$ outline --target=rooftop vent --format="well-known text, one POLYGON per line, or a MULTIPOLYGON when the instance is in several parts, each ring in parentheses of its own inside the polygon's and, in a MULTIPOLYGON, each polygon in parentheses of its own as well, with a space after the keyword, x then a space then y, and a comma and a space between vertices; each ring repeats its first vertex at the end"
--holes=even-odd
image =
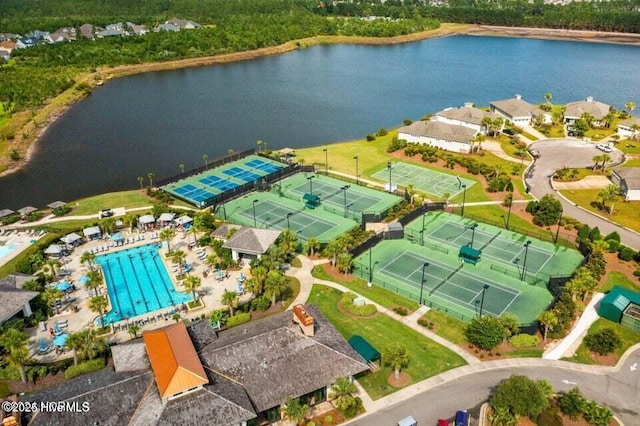
POLYGON ((594 100, 595 99, 591 96, 588 96, 586 99, 587 102, 593 102, 594 100))
POLYGON ((469 108, 474 107, 474 103, 472 102, 465 102, 464 105, 464 107, 468 107, 469 108))
POLYGON ((520 100, 522 99, 522 95, 518 94, 516 94, 515 97, 515 99, 520 100))

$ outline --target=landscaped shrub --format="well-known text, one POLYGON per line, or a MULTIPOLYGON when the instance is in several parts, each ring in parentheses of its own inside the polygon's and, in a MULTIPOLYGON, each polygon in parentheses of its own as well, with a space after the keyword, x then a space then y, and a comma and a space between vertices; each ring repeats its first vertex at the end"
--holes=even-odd
POLYGON ((609 244, 608 251, 610 253, 614 253, 618 251, 620 247, 620 241, 612 240, 604 240, 609 244))
POLYGON ((406 308, 400 307, 394 307, 393 310, 396 313, 401 316, 406 316, 408 315, 408 311, 406 308))
POLYGON ((584 417, 587 422, 593 425, 600 426, 604 426, 608 425, 613 415, 612 411, 608 407, 599 406, 596 402, 592 401, 587 401, 584 410, 584 417))
POLYGON ((353 293, 347 292, 341 296, 340 303, 344 309, 353 314, 363 316, 371 315, 377 312, 377 308, 372 304, 366 304, 362 306, 356 306, 353 302, 357 296, 353 293))
POLYGON ((327 415, 324 420, 323 422, 326 424, 332 424, 334 420, 333 416, 329 415, 327 415))
POLYGON ((539 338, 537 336, 531 335, 524 333, 518 334, 510 338, 509 341, 511 345, 517 348, 529 347, 533 347, 537 346, 540 342, 539 338))
POLYGON ((251 319, 251 314, 249 313, 238 313, 227 320, 226 326, 229 328, 242 324, 249 322, 251 319))
POLYGON ((601 355, 605 355, 614 351, 622 345, 622 341, 613 328, 607 327, 585 337, 584 341, 587 347, 592 351, 601 355))
POLYGON ((560 392, 557 398, 559 406, 563 413, 570 418, 575 420, 582 414, 585 407, 586 401, 580 391, 577 387, 576 387, 567 392, 560 392))
POLYGON ((257 297, 251 302, 251 309, 263 312, 269 309, 271 303, 270 298, 264 295, 257 297))
POLYGON ((377 133, 377 136, 384 136, 388 134, 388 131, 384 128, 380 128, 377 133))
POLYGON ((537 422, 536 422, 538 426, 563 426, 562 418, 556 413, 552 412, 545 412, 540 414, 537 418, 537 422))
POLYGON ((419 318, 417 322, 420 325, 429 329, 433 329, 434 327, 434 323, 424 318, 419 318))
POLYGON ((366 136, 366 140, 369 141, 373 141, 375 140, 375 136, 371 134, 370 134, 366 136))
POLYGON ((96 359, 90 360, 68 368, 65 372, 65 376, 67 379, 71 379, 80 375, 88 373, 102 369, 105 365, 105 362, 103 358, 98 358, 96 359))
POLYGON ((635 250, 629 247, 622 245, 619 247, 618 258, 624 261, 630 261, 634 258, 636 254, 635 250))

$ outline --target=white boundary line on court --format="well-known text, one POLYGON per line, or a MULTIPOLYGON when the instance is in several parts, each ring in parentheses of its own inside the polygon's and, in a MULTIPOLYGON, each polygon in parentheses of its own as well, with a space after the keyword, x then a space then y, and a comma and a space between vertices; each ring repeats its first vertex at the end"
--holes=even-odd
MULTIPOLYGON (((301 228, 296 231, 302 234, 304 229, 317 223, 321 223, 329 227, 327 231, 332 228, 339 225, 339 224, 333 222, 329 222, 321 218, 317 218, 303 211, 296 211, 296 214, 291 217, 288 221, 301 226, 301 228), (303 213, 304 216, 313 220, 310 222, 300 222, 292 218, 301 213, 303 213)), ((268 214, 262 213, 256 216, 256 221, 263 223, 263 225, 267 226, 266 220, 270 219, 268 214), (262 220, 263 216, 266 216, 265 220, 262 220)), ((271 200, 265 200, 260 204, 268 204, 274 208, 285 209, 286 206, 284 206, 271 200)), ((242 210, 238 213, 246 218, 253 219, 253 216, 246 213, 250 208, 242 210)), ((283 217, 283 219, 277 222, 282 223, 282 220, 286 220, 286 214, 292 211, 287 211, 283 217)), ((272 224, 266 227, 271 228, 272 224)))
MULTIPOLYGON (((333 202, 332 199, 341 196, 336 192, 342 191, 341 187, 321 181, 317 181, 316 185, 322 185, 317 192, 323 192, 322 187, 330 187, 336 190, 328 193, 327 194, 333 193, 333 196, 324 199, 322 195, 320 195, 321 202, 325 201, 330 204, 337 207, 344 207, 343 203, 333 202)), ((349 194, 348 199, 355 203, 362 199, 373 201, 375 200, 375 202, 364 209, 358 211, 362 212, 366 210, 383 201, 383 199, 379 198, 375 198, 366 194, 359 193, 358 191, 353 191, 349 194), (351 197, 355 194, 358 198, 351 197)), ((302 183, 289 191, 298 194, 303 194, 306 192, 298 190, 301 186, 306 186, 306 184, 302 183)))

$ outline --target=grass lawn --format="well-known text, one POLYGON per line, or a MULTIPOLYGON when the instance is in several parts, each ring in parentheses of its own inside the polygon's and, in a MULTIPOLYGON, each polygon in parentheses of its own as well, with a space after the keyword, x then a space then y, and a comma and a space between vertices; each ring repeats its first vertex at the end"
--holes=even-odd
POLYGON ((635 282, 630 279, 622 273, 616 271, 612 271, 608 273, 607 278, 605 282, 600 289, 601 292, 608 292, 616 285, 629 290, 640 292, 640 285, 637 281, 635 282))
POLYGON ((537 141, 538 139, 537 137, 523 130, 522 135, 531 141, 537 141))
MULTIPOLYGON (((411 376, 412 384, 451 369, 466 364, 460 356, 446 348, 430 340, 413 330, 383 314, 378 314, 372 317, 362 318, 343 314, 338 308, 338 302, 342 293, 335 289, 320 285, 314 285, 308 302, 317 305, 321 311, 343 336, 347 339, 357 334, 364 338, 382 353, 386 347, 399 342, 406 347, 409 353, 409 366, 403 371, 411 376)), ((387 382, 388 377, 394 372, 390 367, 383 367, 374 372, 363 376, 358 379, 371 398, 375 400, 392 393, 400 388, 392 388, 387 382)))
POLYGON ((622 166, 623 167, 640 167, 640 158, 634 158, 626 161, 622 166))
POLYGON ((12 393, 9 388, 9 384, 5 381, 0 381, 0 398, 4 398, 8 396, 12 393))
POLYGON ((288 308, 298 295, 300 291, 300 283, 298 279, 294 277, 287 276, 287 289, 284 294, 284 298, 282 301, 282 311, 288 308))
POLYGON ((431 309, 421 318, 433 323, 434 327, 431 331, 451 342, 461 346, 466 345, 467 343, 464 332, 466 324, 443 313, 435 309, 431 309))
MULTIPOLYGON (((577 170, 577 173, 574 178, 565 180, 568 181, 576 181, 581 180, 588 176, 607 176, 607 177, 611 175, 611 171, 607 169, 604 173, 600 171, 593 172, 594 170, 586 168, 576 168, 574 169, 566 169, 569 171, 577 170)), ((571 176, 571 172, 567 172, 567 177, 571 176)))
POLYGON ((413 312, 418 308, 418 304, 394 293, 377 286, 368 287, 365 281, 355 277, 350 280, 343 280, 337 281, 326 273, 322 266, 315 266, 312 272, 313 277, 336 282, 348 288, 356 293, 366 297, 375 302, 389 309, 396 307, 401 307, 406 308, 409 312, 413 312))
POLYGON ((627 154, 640 154, 640 140, 623 139, 616 144, 615 143, 615 147, 620 150, 627 154))
POLYGON ((603 139, 606 137, 610 136, 615 133, 616 125, 613 125, 608 128, 602 128, 590 129, 586 132, 584 136, 590 138, 594 141, 598 141, 603 139))
POLYGON ((600 210, 591 204, 602 200, 598 197, 599 189, 581 189, 579 190, 564 190, 560 193, 574 203, 586 209, 604 217, 614 222, 632 229, 636 231, 640 231, 640 217, 637 213, 638 207, 640 207, 640 203, 636 202, 629 202, 619 201, 614 204, 614 211, 612 216, 606 211, 600 210))
MULTIPOLYGON (((620 356, 630 347, 637 343, 640 343, 640 334, 623 327, 619 324, 615 323, 603 318, 599 318, 589 329, 587 335, 590 335, 604 328, 609 327, 613 328, 622 341, 622 346, 613 352, 617 355, 620 356)), ((573 357, 565 359, 565 360, 586 364, 595 364, 595 360, 591 356, 589 350, 583 342, 578 349, 573 357)))
MULTIPOLYGON (((72 212, 73 215, 80 215, 97 214, 100 210, 105 209, 122 207, 129 208, 149 206, 155 201, 140 190, 133 190, 108 193, 81 199, 77 201, 78 206, 72 212)), ((70 203, 71 207, 76 203, 70 203)))
POLYGON ((520 161, 521 157, 516 156, 516 152, 521 151, 513 144, 511 144, 509 136, 504 134, 500 134, 498 138, 494 140, 501 144, 500 145, 503 151, 508 155, 520 161))

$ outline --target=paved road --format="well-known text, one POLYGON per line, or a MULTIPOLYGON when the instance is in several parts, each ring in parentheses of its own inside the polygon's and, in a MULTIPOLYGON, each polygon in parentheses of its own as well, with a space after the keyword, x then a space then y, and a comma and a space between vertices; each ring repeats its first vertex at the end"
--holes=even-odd
MULTIPOLYGON (((420 425, 435 425, 439 418, 451 419, 458 409, 468 409, 476 423, 480 405, 487 400, 495 385, 512 374, 522 374, 534 379, 545 379, 550 381, 556 391, 566 391, 577 385, 586 397, 608 405, 623 422, 626 426, 637 425, 640 417, 640 348, 637 348, 620 366, 618 370, 603 374, 599 369, 570 363, 536 360, 531 360, 532 363, 546 362, 545 367, 535 366, 512 366, 509 359, 493 365, 494 369, 486 369, 492 367, 491 363, 483 363, 477 366, 471 366, 476 372, 446 381, 408 399, 348 423, 352 425, 368 425, 393 426, 400 419, 408 415, 414 416, 420 425), (630 370, 635 363, 635 371, 630 370), (564 379, 571 383, 563 383, 564 379)), ((456 370, 470 369, 469 365, 456 370)), ((515 362, 525 362, 525 360, 511 360, 515 362)))
MULTIPOLYGON (((530 168, 525 178, 526 183, 530 186, 532 194, 538 199, 547 194, 552 194, 561 201, 564 211, 564 215, 572 217, 584 223, 588 223, 591 227, 597 226, 604 235, 617 230, 623 243, 636 249, 640 249, 640 234, 623 228, 578 207, 557 194, 551 185, 551 177, 555 171, 563 167, 584 167, 593 165, 592 157, 603 153, 595 147, 595 144, 573 139, 549 139, 531 144, 531 149, 536 149, 540 151, 540 156, 530 168)), ((615 149, 610 155, 612 159, 612 165, 622 161, 622 153, 615 149)))

